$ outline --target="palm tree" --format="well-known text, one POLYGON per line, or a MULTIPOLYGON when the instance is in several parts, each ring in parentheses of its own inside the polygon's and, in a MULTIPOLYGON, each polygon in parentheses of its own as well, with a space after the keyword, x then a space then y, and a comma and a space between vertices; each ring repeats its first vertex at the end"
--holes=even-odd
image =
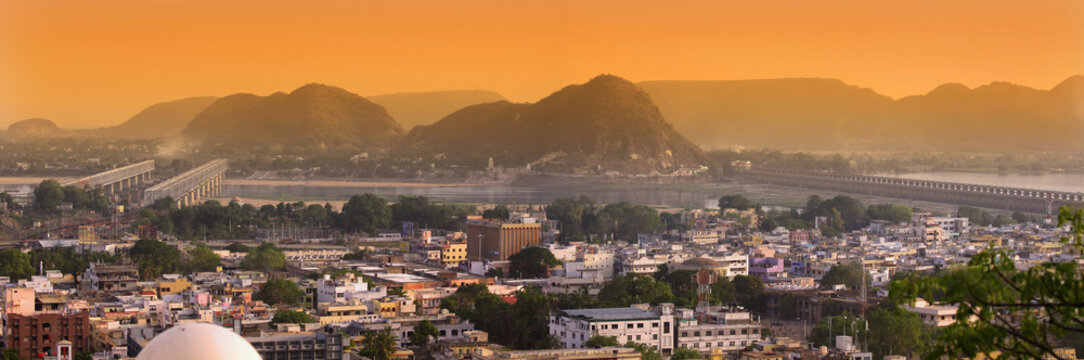
POLYGON ((396 351, 397 338, 392 333, 390 328, 386 328, 382 331, 376 332, 369 332, 366 336, 363 342, 364 347, 359 352, 363 355, 371 358, 375 360, 390 360, 396 351))

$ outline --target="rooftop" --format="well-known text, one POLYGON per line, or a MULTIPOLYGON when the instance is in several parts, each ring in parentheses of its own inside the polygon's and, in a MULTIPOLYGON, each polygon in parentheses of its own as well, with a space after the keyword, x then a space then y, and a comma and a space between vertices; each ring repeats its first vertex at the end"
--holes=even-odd
POLYGON ((627 307, 625 308, 609 308, 587 309, 564 310, 560 311, 567 316, 582 318, 589 320, 600 321, 618 321, 648 319, 658 319, 659 315, 657 313, 633 307, 627 307))

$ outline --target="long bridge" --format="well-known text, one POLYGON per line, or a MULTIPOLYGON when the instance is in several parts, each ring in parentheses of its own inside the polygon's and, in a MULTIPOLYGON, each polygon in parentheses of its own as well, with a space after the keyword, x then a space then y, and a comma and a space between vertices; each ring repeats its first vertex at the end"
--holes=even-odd
POLYGON ((221 183, 228 168, 226 159, 216 159, 203 164, 198 167, 166 180, 145 190, 143 196, 143 206, 149 206, 159 199, 167 197, 171 197, 176 201, 178 206, 187 206, 197 204, 202 198, 218 195, 221 189, 221 183))
POLYGON ((754 167, 750 169, 734 173, 733 177, 740 180, 771 184, 887 197, 975 206, 1009 210, 1048 214, 1063 205, 1084 202, 1084 193, 1080 193, 972 184, 847 174, 754 167))
POLYGON ((151 172, 155 169, 155 162, 151 160, 141 162, 105 171, 64 184, 65 185, 72 185, 93 188, 100 186, 105 190, 106 194, 112 195, 131 190, 134 188, 138 189, 150 179, 151 172))

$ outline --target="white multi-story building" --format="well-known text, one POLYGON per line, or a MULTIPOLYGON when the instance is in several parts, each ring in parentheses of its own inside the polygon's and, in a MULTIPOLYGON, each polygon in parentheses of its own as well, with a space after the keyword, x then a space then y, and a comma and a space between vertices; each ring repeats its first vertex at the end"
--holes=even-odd
POLYGON ((692 309, 679 309, 675 311, 677 322, 677 347, 695 350, 702 353, 710 353, 716 349, 724 351, 738 351, 756 343, 761 337, 760 331, 761 327, 760 321, 748 312, 740 308, 712 308, 697 315, 692 309))
POLYGON ((961 234, 969 232, 970 228, 969 219, 965 217, 931 217, 930 221, 937 224, 939 226, 952 237, 957 237, 961 234))
POLYGON ((346 274, 346 275, 335 279, 331 279, 330 275, 325 275, 324 278, 317 283, 316 298, 316 303, 344 303, 355 299, 361 301, 383 298, 387 295, 386 288, 382 286, 378 286, 371 290, 368 288, 368 284, 364 280, 356 278, 353 274, 346 274))
POLYGON ((570 278, 588 278, 611 279, 614 275, 615 254, 612 250, 603 248, 592 247, 578 254, 575 261, 566 261, 564 265, 566 272, 566 276, 570 278))
POLYGON ((557 338, 562 348, 583 348, 588 340, 593 336, 613 336, 621 344, 632 342, 654 347, 660 354, 667 355, 672 353, 676 330, 674 325, 673 304, 664 303, 655 309, 649 309, 646 305, 623 308, 561 310, 550 314, 549 332, 553 337, 557 338))
POLYGON ((958 307, 950 305, 934 305, 923 299, 919 299, 912 305, 904 306, 905 310, 918 314, 921 320, 928 325, 939 327, 949 326, 956 321, 956 316, 958 307))

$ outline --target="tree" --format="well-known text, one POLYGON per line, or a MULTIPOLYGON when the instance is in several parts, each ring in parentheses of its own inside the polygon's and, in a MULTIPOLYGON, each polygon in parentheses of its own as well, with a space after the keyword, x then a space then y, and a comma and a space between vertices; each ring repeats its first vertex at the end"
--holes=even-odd
POLYGON ((366 252, 365 250, 361 250, 359 249, 347 254, 342 257, 343 260, 352 260, 363 261, 365 260, 366 252))
POLYGON ((836 285, 841 284, 845 285, 850 289, 861 289, 862 275, 866 275, 866 284, 872 283, 872 278, 867 274, 863 274, 861 264, 856 261, 851 263, 835 265, 829 271, 825 273, 821 280, 820 287, 823 289, 830 289, 836 285))
POLYGON ((684 348, 675 348, 671 357, 669 358, 672 360, 700 359, 700 353, 696 350, 684 348))
POLYGON ((282 251, 278 249, 275 245, 269 242, 264 242, 254 249, 250 251, 240 263, 240 267, 246 270, 268 271, 275 270, 281 270, 285 268, 285 256, 282 251))
POLYGON ((365 338, 362 343, 363 347, 359 352, 363 356, 369 357, 374 360, 390 360, 396 351, 397 337, 391 331, 390 326, 381 331, 372 331, 366 334, 365 338))
POLYGON ((624 347, 633 349, 641 353, 642 360, 661 360, 661 355, 656 351, 654 346, 651 346, 644 344, 632 342, 627 342, 624 347))
POLYGON ((913 217, 913 212, 910 206, 895 204, 875 204, 867 207, 867 216, 871 219, 889 221, 895 223, 899 223, 910 222, 913 217))
POLYGON ((374 234, 377 229, 391 227, 392 214, 391 210, 386 201, 375 195, 367 193, 362 195, 353 195, 343 206, 341 215, 344 227, 350 230, 374 234))
POLYGON ((216 254, 205 244, 199 243, 196 247, 192 248, 188 252, 190 258, 188 264, 188 268, 193 272, 215 271, 221 264, 220 256, 216 254))
POLYGON ((157 278, 163 274, 171 273, 175 272, 178 268, 180 256, 180 252, 176 247, 157 240, 149 239, 141 239, 129 251, 129 256, 137 265, 141 278, 145 280, 157 278))
POLYGON ((391 206, 392 216, 393 220, 398 223, 405 221, 413 222, 424 227, 443 228, 450 228, 456 223, 452 221, 455 216, 456 211, 454 208, 437 204, 431 203, 429 199, 423 196, 399 196, 399 201, 391 206))
POLYGON ((549 277, 549 268, 562 264, 548 249, 535 246, 530 246, 516 253, 509 257, 510 264, 509 273, 512 278, 526 279, 541 278, 549 277))
POLYGON ((410 341, 413 346, 424 346, 428 344, 430 337, 435 339, 438 337, 439 333, 438 329, 428 320, 424 320, 415 326, 412 334, 410 334, 410 341))
POLYGON ((495 268, 488 269, 484 276, 496 278, 503 277, 504 275, 503 271, 499 268, 493 267, 495 268))
POLYGON ((928 341, 929 331, 917 314, 893 306, 889 309, 878 307, 869 312, 867 317, 869 322, 868 341, 869 349, 873 354, 875 358, 882 358, 886 355, 900 354, 908 356, 928 341))
POLYGON ((0 360, 26 360, 20 356, 18 350, 11 348, 5 349, 0 349, 0 360))
POLYGON ((492 209, 488 209, 483 211, 482 217, 486 219, 508 219, 510 216, 510 212, 509 208, 503 205, 499 205, 492 209))
POLYGON ((60 184, 56 180, 50 179, 43 180, 35 189, 34 192, 35 207, 42 210, 54 210, 60 203, 64 201, 65 194, 60 184))
POLYGON ((745 308, 758 313, 763 312, 766 301, 765 285, 760 278, 752 276, 738 275, 732 281, 734 285, 736 297, 736 301, 745 308))
POLYGON ((623 307, 646 302, 656 305, 665 302, 673 302, 675 298, 668 285, 662 282, 656 282, 652 277, 634 273, 615 276, 612 280, 606 283, 599 292, 598 297, 601 307, 623 307))
POLYGON ((0 192, 0 202, 5 206, 7 210, 14 210, 16 205, 14 197, 10 193, 6 192, 0 192))
POLYGON ((585 196, 581 196, 578 198, 561 198, 555 199, 553 203, 546 207, 546 215, 547 219, 558 221, 562 242, 567 243, 573 238, 578 236, 582 237, 586 230, 591 224, 595 217, 596 209, 596 205, 595 201, 585 196))
POLYGON ((238 242, 233 242, 226 247, 226 250, 237 253, 246 253, 250 251, 251 249, 250 247, 238 242))
POLYGON ((11 277, 11 280, 28 279, 34 274, 34 268, 30 261, 30 256, 17 250, 11 249, 0 252, 0 275, 11 277))
POLYGON ((730 209, 745 210, 756 207, 753 203, 742 195, 738 194, 733 195, 726 195, 721 197, 718 202, 718 206, 720 210, 726 209, 730 209))
POLYGON ((660 216, 654 209, 643 205, 634 205, 626 201, 618 203, 606 205, 599 213, 593 224, 591 233, 614 236, 614 238, 633 242, 637 239, 639 234, 656 233, 664 229, 660 216))
MULTIPOLYGON (((987 356, 996 351, 1006 358, 1046 358, 1063 359, 1064 355, 1053 350, 1065 340, 1078 337, 1084 332, 1084 270, 1074 261, 1041 263, 1022 270, 1018 269, 1009 253, 1004 250, 991 248, 973 256, 966 266, 951 269, 935 276, 919 277, 913 274, 907 278, 890 284, 890 296, 899 303, 909 303, 918 298, 935 299, 957 305, 956 321, 939 332, 930 348, 926 358, 987 356)), ((1058 218, 1058 226, 1070 226, 1070 235, 1060 240, 1077 253, 1084 253, 1084 209, 1061 207, 1058 218)))
POLYGON ((270 322, 272 326, 279 324, 293 324, 314 323, 319 322, 304 311, 293 311, 286 310, 282 311, 277 311, 270 322))
POLYGON ((298 286, 295 282, 287 279, 270 279, 262 286, 256 296, 256 299, 272 305, 281 304, 295 305, 300 303, 304 298, 305 294, 298 286))
POLYGON ((615 336, 611 336, 593 335, 584 343, 584 347, 589 348, 617 347, 621 345, 618 341, 615 336))

